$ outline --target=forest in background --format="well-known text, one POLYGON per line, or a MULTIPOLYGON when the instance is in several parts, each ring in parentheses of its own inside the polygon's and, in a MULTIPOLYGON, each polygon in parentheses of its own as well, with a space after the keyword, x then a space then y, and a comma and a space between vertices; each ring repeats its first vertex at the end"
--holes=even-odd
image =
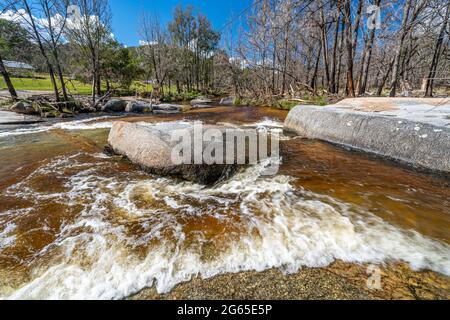
MULTIPOLYGON (((26 62, 36 67, 38 73, 48 75, 56 102, 74 99, 71 83, 75 81, 89 85, 92 106, 96 106, 107 96, 128 94, 159 98, 166 100, 185 100, 201 94, 218 95, 235 95, 241 101, 289 107, 289 102, 312 101, 319 104, 344 97, 367 96, 429 96, 447 94, 450 83, 450 2, 439 0, 317 0, 256 0, 247 8, 234 17, 220 30, 215 30, 207 17, 190 7, 178 7, 174 10, 172 22, 162 24, 157 14, 142 12, 137 32, 142 40, 138 47, 125 47, 114 38, 111 23, 112 16, 107 0, 0 0, 0 61, 7 60, 26 62)), ((12 98, 18 98, 11 78, 33 76, 25 74, 14 74, 0 62, 0 72, 12 98)))

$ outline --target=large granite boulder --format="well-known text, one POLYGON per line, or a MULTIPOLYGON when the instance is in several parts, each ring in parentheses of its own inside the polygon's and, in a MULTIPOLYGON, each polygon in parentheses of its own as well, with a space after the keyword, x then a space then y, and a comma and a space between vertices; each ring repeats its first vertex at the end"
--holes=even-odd
POLYGON ((38 113, 33 107, 31 103, 26 101, 19 101, 10 108, 10 111, 20 114, 29 115, 37 115, 38 113))
POLYGON ((304 138, 317 139, 390 158, 416 167, 441 172, 450 173, 450 103, 435 106, 433 100, 427 102, 422 99, 397 99, 385 100, 356 99, 342 102, 336 105, 327 107, 307 106, 298 106, 290 112, 285 122, 285 129, 296 132, 304 138))
MULTIPOLYGON (((129 159, 133 164, 137 165, 148 173, 166 176, 172 176, 195 182, 200 184, 209 185, 231 176, 239 169, 239 165, 209 164, 194 164, 194 157, 187 163, 180 164, 175 162, 173 158, 173 151, 176 146, 180 144, 178 140, 172 140, 172 134, 176 131, 186 133, 184 136, 191 135, 192 138, 194 134, 194 126, 190 124, 182 123, 138 124, 120 121, 114 122, 108 140, 109 146, 108 150, 110 150, 129 159)), ((208 147, 212 143, 203 142, 203 150, 208 147)), ((194 150, 193 144, 189 146, 194 150)))
POLYGON ((172 104, 161 104, 153 106, 153 113, 156 114, 177 114, 185 112, 189 110, 190 108, 189 106, 172 104))
POLYGON ((153 110, 152 104, 144 101, 129 101, 127 105, 125 111, 131 113, 151 113, 153 110))
POLYGON ((124 112, 127 106, 128 102, 124 100, 114 99, 109 101, 104 105, 102 106, 101 111, 104 112, 124 112))

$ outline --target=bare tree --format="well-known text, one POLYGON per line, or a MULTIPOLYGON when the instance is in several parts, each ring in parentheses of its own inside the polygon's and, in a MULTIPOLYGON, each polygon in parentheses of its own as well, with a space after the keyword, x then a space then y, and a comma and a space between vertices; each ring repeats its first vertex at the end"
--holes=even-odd
POLYGON ((444 39, 448 29, 450 29, 449 26, 450 6, 450 2, 448 2, 442 22, 442 26, 437 39, 434 50, 433 59, 431 64, 429 73, 428 77, 426 81, 426 90, 425 94, 428 98, 433 96, 433 92, 434 80, 436 76, 436 72, 442 52, 442 48, 444 43, 444 39))
POLYGON ((345 36, 347 59, 347 71, 346 92, 347 96, 355 97, 355 93, 353 73, 354 62, 353 59, 354 58, 353 53, 353 42, 351 12, 351 0, 344 0, 344 19, 346 26, 345 36))
POLYGON ((66 0, 39 0, 40 10, 43 14, 46 23, 43 24, 43 29, 46 35, 41 38, 45 41, 52 55, 59 80, 64 100, 65 101, 69 100, 59 55, 59 48, 61 44, 63 35, 67 23, 69 2, 66 0))
POLYGON ((74 0, 71 8, 74 8, 73 20, 67 29, 67 37, 78 49, 82 55, 90 64, 92 83, 92 104, 96 106, 96 99, 97 95, 101 95, 101 61, 102 47, 111 36, 110 20, 111 19, 109 5, 107 0, 74 0))

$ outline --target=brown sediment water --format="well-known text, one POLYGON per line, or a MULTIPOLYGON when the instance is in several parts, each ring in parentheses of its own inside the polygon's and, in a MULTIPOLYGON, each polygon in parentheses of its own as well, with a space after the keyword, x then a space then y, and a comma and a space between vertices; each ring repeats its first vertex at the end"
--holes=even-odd
MULTIPOLYGON (((119 157, 110 157, 103 153, 111 122, 118 118, 103 118, 56 124, 50 127, 36 126, 28 131, 0 132, 0 298, 72 298, 117 299, 130 297, 146 288, 152 288, 157 293, 168 293, 178 286, 186 286, 185 290, 192 290, 189 284, 183 284, 192 279, 213 279, 211 286, 220 285, 221 280, 239 272, 243 277, 280 270, 294 281, 301 281, 304 267, 315 268, 311 276, 339 279, 353 265, 405 265, 404 271, 413 269, 431 279, 425 287, 438 283, 441 297, 446 296, 450 271, 450 181, 446 178, 420 173, 368 155, 349 151, 322 142, 305 140, 286 135, 282 141, 282 162, 277 176, 261 176, 264 164, 247 168, 228 181, 210 188, 168 178, 147 175, 119 157), (341 261, 346 267, 334 267, 341 261)), ((127 117, 122 120, 137 122, 195 121, 281 129, 287 113, 269 108, 235 107, 219 107, 192 111, 181 115, 163 115, 127 117)))

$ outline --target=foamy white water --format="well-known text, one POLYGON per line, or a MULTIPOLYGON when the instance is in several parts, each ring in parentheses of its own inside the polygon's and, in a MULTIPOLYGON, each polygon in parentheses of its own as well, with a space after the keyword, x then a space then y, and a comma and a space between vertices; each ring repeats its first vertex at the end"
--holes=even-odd
MULTIPOLYGON (((7 192, 9 196, 27 197, 37 204, 44 200, 83 206, 82 211, 74 222, 63 225, 55 241, 34 256, 36 261, 44 257, 50 257, 45 262, 36 264, 30 281, 21 287, 1 295, 7 299, 122 299, 154 284, 160 293, 167 293, 176 285, 198 275, 207 278, 220 274, 252 270, 261 271, 277 267, 287 273, 293 273, 304 267, 324 267, 337 260, 359 263, 383 263, 395 261, 407 262, 414 270, 428 269, 450 276, 450 249, 448 245, 427 238, 414 231, 403 230, 388 223, 360 207, 340 202, 332 198, 293 187, 293 178, 286 176, 263 177, 264 164, 252 167, 240 173, 231 180, 211 188, 170 179, 140 176, 136 171, 120 175, 105 175, 101 168, 113 165, 106 159, 95 166, 82 160, 83 154, 67 158, 59 158, 43 166, 22 182, 9 188, 7 192), (234 226, 237 231, 221 234, 225 240, 212 239, 201 229, 193 231, 186 227, 187 222, 197 221, 208 217, 227 225, 234 226), (30 181, 40 174, 53 175, 64 180, 65 193, 40 192, 32 187, 30 181), (209 244, 212 244, 213 256, 205 258, 209 244)), ((0 232, 5 240, 13 236, 14 229, 0 232)), ((14 241, 5 241, 4 246, 14 246, 14 241)), ((18 213, 8 212, 12 216, 18 213)))
POLYGON ((0 138, 14 136, 33 134, 45 132, 56 129, 71 130, 85 130, 106 129, 112 127, 112 122, 108 121, 103 121, 101 120, 111 119, 111 116, 105 116, 103 117, 91 118, 71 121, 61 122, 49 125, 44 123, 33 125, 29 125, 25 128, 19 128, 7 131, 0 132, 0 138))

